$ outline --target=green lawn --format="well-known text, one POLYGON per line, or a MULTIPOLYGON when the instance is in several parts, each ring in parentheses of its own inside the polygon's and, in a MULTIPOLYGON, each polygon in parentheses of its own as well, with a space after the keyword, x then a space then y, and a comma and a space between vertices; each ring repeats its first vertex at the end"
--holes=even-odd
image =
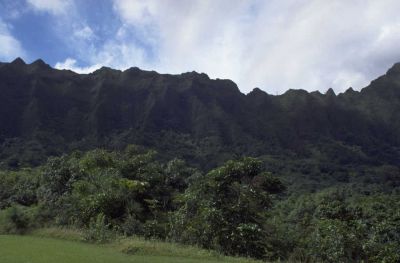
POLYGON ((94 245, 80 242, 57 239, 31 236, 22 236, 0 235, 0 262, 3 263, 92 263, 127 263, 131 262, 172 263, 181 263, 233 262, 248 262, 250 261, 224 257, 220 257, 210 258, 210 256, 202 258, 198 256, 192 257, 189 256, 183 257, 157 255, 130 255, 120 252, 114 246, 100 245, 94 245))

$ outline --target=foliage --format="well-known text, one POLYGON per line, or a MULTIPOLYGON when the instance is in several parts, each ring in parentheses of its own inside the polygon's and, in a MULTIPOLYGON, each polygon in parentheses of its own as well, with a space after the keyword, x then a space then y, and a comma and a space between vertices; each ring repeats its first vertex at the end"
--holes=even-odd
POLYGON ((107 243, 114 239, 115 237, 115 231, 113 231, 111 224, 106 223, 106 219, 104 214, 98 214, 96 218, 92 218, 89 224, 88 228, 85 232, 84 236, 84 240, 88 242, 95 243, 107 243))
MULTIPOLYGON (((291 160, 268 156, 258 159, 246 157, 227 162, 205 174, 198 170, 187 166, 184 161, 177 159, 162 162, 156 152, 137 146, 130 146, 122 151, 93 150, 84 153, 76 152, 59 157, 50 158, 42 167, 0 171, 0 233, 25 233, 41 227, 60 227, 84 233, 83 239, 90 242, 103 243, 112 241, 116 236, 139 236, 148 240, 166 240, 194 245, 204 248, 216 250, 220 253, 273 260, 283 260, 307 262, 398 262, 400 247, 400 198, 398 168, 387 165, 362 168, 354 166, 343 172, 336 164, 325 165, 315 159, 291 160), (335 177, 329 184, 329 176, 334 177, 347 171, 349 179, 337 184, 335 177), (325 178, 318 187, 310 187, 319 176, 325 178), (282 182, 289 186, 285 194, 285 188, 282 182), (301 176, 309 173, 309 177, 301 176)), ((139 253, 136 248, 129 245, 126 249, 130 253, 139 253)), ((54 235, 66 236, 57 230, 54 235)))
POLYGON ((202 246, 202 247, 216 249, 226 254, 248 256, 260 258, 264 257, 268 248, 268 244, 265 234, 267 230, 264 225, 266 211, 272 206, 271 193, 281 192, 283 188, 279 181, 273 178, 267 173, 262 172, 261 162, 252 158, 244 158, 237 161, 229 161, 223 166, 213 170, 198 181, 189 186, 183 197, 184 203, 175 216, 174 221, 175 238, 181 241, 202 246))
POLYGON ((17 172, 15 171, 0 171, 0 209, 6 208, 13 204, 19 204, 23 206, 29 206, 33 205, 37 203, 37 198, 36 191, 39 185, 40 169, 22 169, 17 172))
POLYGON ((280 203, 272 212, 273 216, 269 219, 272 224, 280 226, 278 235, 286 235, 287 239, 281 239, 280 254, 284 258, 296 259, 300 254, 303 261, 332 262, 398 262, 398 252, 400 248, 400 219, 399 215, 400 207, 400 198, 398 194, 372 194, 366 195, 357 193, 352 189, 344 187, 337 187, 309 195, 297 196, 280 203))
POLYGON ((29 209, 18 205, 14 205, 0 211, 0 234, 22 234, 26 232, 32 224, 32 218, 29 214, 29 209))

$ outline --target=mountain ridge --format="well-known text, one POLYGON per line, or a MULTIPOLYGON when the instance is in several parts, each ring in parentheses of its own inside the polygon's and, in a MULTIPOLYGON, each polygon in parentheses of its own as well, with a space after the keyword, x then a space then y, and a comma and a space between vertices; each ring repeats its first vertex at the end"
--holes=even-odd
POLYGON ((12 62, 0 64, 0 146, 0 158, 4 165, 39 165, 49 156, 57 155, 74 150, 83 150, 96 147, 121 148, 128 144, 133 143, 155 148, 164 156, 177 156, 202 167, 214 166, 229 158, 242 155, 291 154, 306 156, 329 144, 348 147, 359 147, 368 162, 379 162, 399 165, 400 161, 399 147, 400 143, 400 64, 396 64, 382 76, 360 91, 349 89, 343 93, 336 94, 330 89, 324 94, 317 91, 310 93, 304 90, 289 90, 281 95, 272 95, 257 88, 246 94, 242 93, 233 81, 224 79, 210 79, 205 73, 189 72, 176 75, 145 71, 135 67, 122 71, 104 67, 90 74, 79 74, 72 71, 53 69, 41 59, 27 65, 22 59, 18 58, 12 62))
MULTIPOLYGON (((163 76, 182 76, 199 75, 204 77, 210 80, 224 80, 233 82, 236 87, 237 85, 235 82, 229 79, 225 79, 217 78, 213 79, 209 77, 206 73, 194 71, 190 71, 177 74, 167 73, 160 73, 154 70, 143 70, 136 66, 130 67, 124 70, 114 69, 107 66, 103 66, 89 73, 79 73, 69 69, 59 69, 51 67, 50 65, 46 63, 40 58, 35 60, 31 63, 26 63, 22 58, 18 57, 10 62, 0 62, 0 65, 5 64, 11 64, 31 66, 38 65, 42 65, 58 71, 69 72, 73 73, 77 75, 85 75, 98 74, 103 71, 107 71, 116 73, 120 73, 145 72, 151 74, 155 74, 163 76)), ((263 90, 258 87, 254 87, 252 90, 247 93, 240 91, 242 94, 247 95, 255 90, 258 90, 271 96, 279 96, 283 95, 288 92, 293 91, 304 91, 308 93, 321 93, 321 94, 332 93, 337 96, 344 93, 349 90, 356 92, 360 92, 363 88, 359 91, 354 89, 350 87, 346 90, 342 92, 336 93, 331 87, 324 93, 322 93, 319 90, 311 91, 310 92, 303 89, 287 89, 284 93, 276 95, 268 93, 267 91, 263 90)), ((400 72, 400 62, 393 64, 392 69, 397 65, 400 72)))

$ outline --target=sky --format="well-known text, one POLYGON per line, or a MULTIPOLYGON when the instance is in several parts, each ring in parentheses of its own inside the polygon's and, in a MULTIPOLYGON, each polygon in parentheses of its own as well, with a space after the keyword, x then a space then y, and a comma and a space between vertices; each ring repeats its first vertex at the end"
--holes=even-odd
POLYGON ((271 94, 281 94, 290 89, 318 90, 325 93, 331 87, 337 93, 345 91, 349 87, 359 90, 369 84, 371 80, 383 74, 395 63, 400 61, 400 1, 395 0, 199 0, 0 0, 0 61, 10 62, 19 56, 29 63, 40 58, 57 69, 70 69, 79 73, 89 73, 103 66, 124 70, 133 67, 174 74, 191 71, 204 72, 212 78, 232 79, 245 94, 257 87, 271 94))

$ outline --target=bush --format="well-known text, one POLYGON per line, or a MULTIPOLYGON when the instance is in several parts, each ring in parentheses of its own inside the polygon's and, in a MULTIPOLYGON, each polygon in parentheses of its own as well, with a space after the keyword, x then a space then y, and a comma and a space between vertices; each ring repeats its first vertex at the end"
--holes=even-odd
POLYGON ((129 215, 124 221, 121 225, 121 230, 125 236, 142 235, 144 230, 143 229, 143 223, 140 222, 135 216, 131 215, 129 215))
POLYGON ((26 232, 31 225, 31 221, 28 214, 27 209, 21 206, 14 205, 1 211, 0 212, 0 233, 5 234, 22 234, 26 232))
POLYGON ((358 262, 361 260, 360 255, 362 255, 362 246, 359 242, 360 238, 357 233, 344 222, 336 219, 332 220, 320 220, 318 223, 310 241, 311 251, 318 261, 327 262, 344 262, 342 263, 351 262, 358 262))
POLYGON ((92 218, 89 225, 88 229, 85 231, 84 236, 84 240, 88 242, 95 243, 107 243, 115 239, 116 235, 116 230, 115 232, 113 228, 112 230, 111 224, 106 223, 106 219, 104 214, 98 214, 96 218, 92 218))
POLYGON ((147 220, 144 224, 143 226, 144 236, 147 239, 156 238, 154 239, 164 240, 167 236, 168 228, 166 224, 158 221, 156 220, 147 220))

